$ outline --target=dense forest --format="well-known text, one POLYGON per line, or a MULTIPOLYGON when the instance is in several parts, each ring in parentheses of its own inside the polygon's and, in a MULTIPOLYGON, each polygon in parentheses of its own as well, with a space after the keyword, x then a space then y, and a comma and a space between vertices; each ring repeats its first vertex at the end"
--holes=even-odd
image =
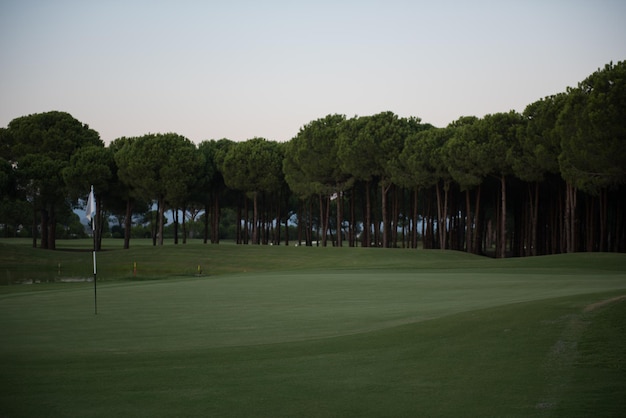
POLYGON ((0 131, 0 232, 5 236, 27 235, 33 238, 33 245, 52 250, 74 208, 83 206, 92 184, 96 195, 95 240, 98 249, 109 217, 118 218, 124 238, 124 249, 129 247, 133 224, 147 224, 155 246, 164 244, 165 211, 171 211, 174 243, 187 242, 189 221, 201 224, 204 242, 220 243, 225 212, 232 218, 234 239, 240 244, 364 246, 451 249, 498 257, 539 255, 581 251, 626 251, 626 61, 602 67, 576 86, 528 105, 522 114, 514 111, 477 117, 462 117, 443 128, 434 127, 416 117, 402 118, 391 112, 349 118, 335 114, 307 123, 289 142, 277 142, 258 137, 239 143, 227 139, 207 140, 197 145, 181 135, 170 133, 118 138, 106 146, 97 132, 67 113, 55 111, 16 118, 0 131))

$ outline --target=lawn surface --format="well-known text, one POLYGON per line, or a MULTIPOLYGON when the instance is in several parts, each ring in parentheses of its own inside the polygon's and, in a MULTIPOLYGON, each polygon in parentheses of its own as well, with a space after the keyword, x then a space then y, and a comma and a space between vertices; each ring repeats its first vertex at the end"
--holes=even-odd
POLYGON ((512 416, 619 416, 626 408, 626 352, 626 298, 626 257, 622 254, 578 254, 520 259, 494 260, 453 252, 353 248, 253 247, 192 245, 156 247, 137 245, 126 251, 111 248, 98 254, 98 315, 94 315, 93 282, 65 283, 60 280, 91 278, 91 253, 78 251, 41 251, 4 241, 0 242, 0 272, 6 280, 44 282, 33 285, 0 285, 0 416, 268 416, 364 417, 369 416, 512 416))

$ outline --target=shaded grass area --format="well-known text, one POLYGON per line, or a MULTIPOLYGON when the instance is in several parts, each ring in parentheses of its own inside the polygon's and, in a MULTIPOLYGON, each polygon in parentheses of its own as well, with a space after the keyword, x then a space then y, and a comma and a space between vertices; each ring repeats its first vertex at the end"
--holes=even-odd
POLYGON ((596 416, 617 417, 624 416, 626 408, 626 299, 619 298, 590 312, 586 312, 578 318, 579 338, 575 339, 576 346, 571 349, 572 368, 567 371, 569 380, 562 390, 562 400, 555 408, 558 416, 569 417, 583 417, 596 416))
MULTIPOLYGON (((99 280, 164 278, 175 276, 195 276, 200 265, 203 277, 232 273, 321 268, 369 268, 374 269, 397 268, 456 268, 483 262, 490 260, 463 253, 443 251, 428 251, 429 257, 420 257, 421 251, 403 250, 388 251, 375 248, 357 248, 261 246, 239 246, 227 243, 218 245, 204 244, 197 240, 181 245, 152 246, 152 240, 134 240, 129 250, 121 250, 121 241, 108 239, 103 241, 103 251, 97 254, 99 280), (447 260, 455 261, 456 266, 450 265, 447 260), (136 276, 133 271, 135 262, 137 266, 136 276)), ((7 274, 12 274, 17 278, 39 278, 43 281, 59 278, 57 265, 61 264, 60 277, 92 277, 92 258, 90 250, 92 244, 90 240, 57 240, 57 251, 50 251, 30 248, 28 241, 16 239, 0 240, 0 264, 4 269, 6 283, 7 274)))
MULTIPOLYGON (((623 402, 617 395, 624 384, 624 374, 609 376, 613 391, 605 395, 607 381, 596 382, 585 377, 606 375, 602 365, 574 363, 569 353, 558 351, 561 336, 568 333, 573 319, 579 318, 584 304, 612 294, 535 301, 486 309, 364 333, 329 338, 273 344, 138 352, 44 352, 34 356, 30 353, 3 355, 2 380, 2 409, 7 416, 110 416, 116 414, 128 416, 303 416, 320 417, 505 416, 518 417, 541 416, 589 416, 585 411, 593 411, 592 416, 615 416, 623 402), (591 404, 598 397, 603 401, 599 406, 591 404)), ((597 346, 576 355, 576 359, 623 356, 624 333, 607 332, 615 344, 597 346)), ((587 326, 571 344, 593 340, 596 333, 607 335, 600 327, 587 326)), ((605 322, 598 313, 586 314, 586 320, 605 322)), ((618 316, 624 312, 611 306, 603 314, 618 316)))
MULTIPOLYGON (((533 274, 548 271, 552 274, 562 274, 588 272, 624 272, 626 268, 626 254, 603 253, 575 254, 497 260, 459 252, 432 250, 361 248, 341 248, 266 246, 239 246, 232 244, 210 245, 194 239, 185 245, 169 245, 153 247, 151 240, 133 240, 130 250, 121 250, 121 240, 108 239, 103 242, 103 251, 97 253, 98 281, 125 280, 148 280, 178 277, 213 277, 225 274, 318 269, 365 269, 383 272, 388 269, 429 270, 465 270, 478 269, 485 272, 509 272, 513 269, 533 274)), ((91 240, 57 240, 58 251, 51 251, 31 248, 29 240, 17 239, 0 239, 0 285, 29 282, 57 282, 65 280, 91 280, 93 276, 91 245, 91 240)))

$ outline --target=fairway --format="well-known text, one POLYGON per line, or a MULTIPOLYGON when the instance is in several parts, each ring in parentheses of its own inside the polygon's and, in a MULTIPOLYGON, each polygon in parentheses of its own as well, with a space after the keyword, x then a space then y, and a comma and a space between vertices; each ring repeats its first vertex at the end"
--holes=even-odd
MULTIPOLYGON (((622 298, 588 309, 594 303, 626 295, 625 255, 572 255, 519 260, 492 260, 450 252, 355 249, 283 248, 253 248, 226 246, 219 249, 223 266, 214 261, 212 267, 226 272, 208 275, 179 274, 153 281, 124 278, 98 283, 98 315, 94 315, 93 286, 89 283, 37 285, 4 287, 0 294, 1 368, 0 416, 338 416, 572 416, 573 411, 583 411, 598 394, 594 392, 586 404, 581 384, 596 373, 603 373, 604 389, 598 389, 605 400, 594 416, 611 416, 625 406, 620 399, 626 389, 623 352, 624 328, 616 335, 611 316, 624 317, 626 303, 622 298), (576 366, 585 356, 584 343, 592 331, 618 340, 610 355, 619 367, 582 370, 576 366), (592 325, 605 314, 604 334, 592 325)), ((102 255, 103 270, 116 271, 111 263, 125 252, 111 251, 102 255)), ((589 356, 600 356, 606 347, 590 346, 589 356)), ((130 257, 140 257, 162 249, 144 248, 130 257)), ((205 251, 192 246, 184 252, 205 251)))

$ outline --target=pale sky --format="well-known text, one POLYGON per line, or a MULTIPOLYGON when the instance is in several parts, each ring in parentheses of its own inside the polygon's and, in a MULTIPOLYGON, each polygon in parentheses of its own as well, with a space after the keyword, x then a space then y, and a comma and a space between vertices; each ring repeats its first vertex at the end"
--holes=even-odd
POLYGON ((5 127, 16 117, 53 110, 66 111, 99 132, 106 144, 121 136, 176 132, 199 144, 201 140, 227 138, 238 141, 257 137, 286 142, 295 136, 303 125, 332 113, 363 116, 389 110, 401 116, 416 116, 436 126, 444 126, 462 116, 524 110, 527 104, 575 85, 606 63, 626 60, 626 0, 414 1, 389 0, 379 1, 266 1, 0 0, 0 126, 5 127))

